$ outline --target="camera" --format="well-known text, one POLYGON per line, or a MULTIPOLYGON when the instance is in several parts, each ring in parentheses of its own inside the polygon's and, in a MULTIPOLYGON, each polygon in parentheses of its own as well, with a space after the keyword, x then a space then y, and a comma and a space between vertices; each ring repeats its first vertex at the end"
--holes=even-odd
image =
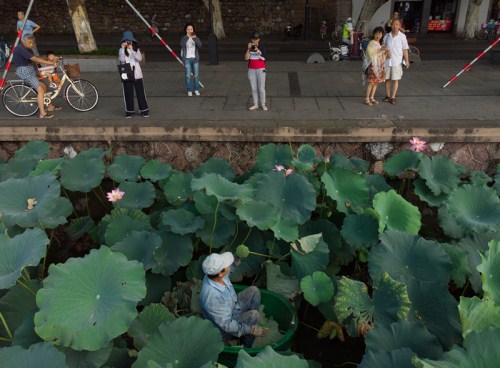
POLYGON ((127 41, 126 44, 128 45, 132 45, 132 42, 131 41, 127 41))
POLYGON ((257 45, 253 44, 252 45, 251 47, 252 51, 258 50, 257 49, 257 45))

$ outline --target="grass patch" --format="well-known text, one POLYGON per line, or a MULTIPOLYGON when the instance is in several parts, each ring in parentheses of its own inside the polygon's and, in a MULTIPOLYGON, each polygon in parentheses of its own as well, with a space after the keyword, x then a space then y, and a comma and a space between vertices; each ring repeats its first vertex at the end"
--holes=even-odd
POLYGON ((112 56, 116 56, 118 53, 118 48, 113 48, 110 47, 106 48, 100 48, 96 50, 86 53, 82 53, 77 49, 64 49, 56 50, 56 54, 59 55, 95 55, 112 56))

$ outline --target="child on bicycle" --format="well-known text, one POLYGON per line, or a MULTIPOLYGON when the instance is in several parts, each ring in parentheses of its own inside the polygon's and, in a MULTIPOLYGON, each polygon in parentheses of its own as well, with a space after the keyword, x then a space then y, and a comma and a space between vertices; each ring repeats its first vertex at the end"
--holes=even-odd
MULTIPOLYGON (((49 82, 49 87, 53 89, 57 89, 59 87, 60 81, 57 74, 56 68, 53 64, 53 66, 49 66, 39 67, 38 70, 40 74, 43 78, 47 78, 48 84, 49 82)), ((59 57, 55 55, 55 53, 51 51, 47 51, 46 54, 47 59, 51 61, 55 62, 59 61, 59 57)))

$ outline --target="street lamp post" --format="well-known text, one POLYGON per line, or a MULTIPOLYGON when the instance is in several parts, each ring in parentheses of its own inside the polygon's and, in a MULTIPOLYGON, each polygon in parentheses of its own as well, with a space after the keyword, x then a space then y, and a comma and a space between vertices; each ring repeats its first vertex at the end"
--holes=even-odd
POLYGON ((212 65, 218 65, 217 39, 217 38, 214 32, 213 15, 213 13, 212 0, 209 0, 209 9, 210 29, 210 33, 208 37, 209 59, 209 64, 212 65))
POLYGON ((304 29, 304 39, 307 40, 309 39, 310 17, 310 1, 308 0, 306 0, 305 5, 305 10, 304 29))

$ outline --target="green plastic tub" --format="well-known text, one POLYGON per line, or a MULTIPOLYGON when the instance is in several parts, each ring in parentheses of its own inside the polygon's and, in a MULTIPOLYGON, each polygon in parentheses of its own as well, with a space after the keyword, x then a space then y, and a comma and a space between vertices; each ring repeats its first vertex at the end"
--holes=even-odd
MULTIPOLYGON (((271 291, 260 289, 261 295, 261 304, 265 305, 264 312, 266 316, 271 317, 278 323, 279 329, 284 335, 280 340, 270 345, 275 351, 281 351, 289 349, 292 345, 294 336, 297 330, 298 324, 297 314, 295 308, 283 297, 271 291)), ((219 356, 218 362, 230 368, 235 367, 239 351, 243 349, 252 356, 260 352, 265 348, 246 348, 230 346, 224 346, 223 352, 219 356)), ((248 287, 246 285, 234 285, 236 294, 248 287)))

